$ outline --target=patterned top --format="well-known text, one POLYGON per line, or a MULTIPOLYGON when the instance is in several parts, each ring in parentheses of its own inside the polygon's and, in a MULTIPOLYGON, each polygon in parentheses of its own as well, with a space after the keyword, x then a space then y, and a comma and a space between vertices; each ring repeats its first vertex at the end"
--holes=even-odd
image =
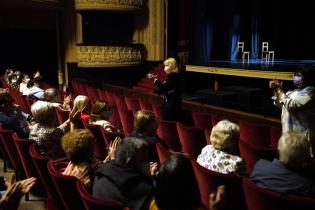
POLYGON ((315 123, 315 111, 314 96, 315 92, 314 87, 310 86, 300 89, 296 89, 273 97, 275 105, 282 109, 281 122, 282 120, 282 132, 300 132, 304 133, 310 139, 314 139, 315 123))
POLYGON ((220 150, 215 149, 212 145, 206 145, 202 150, 201 154, 198 156, 197 161, 200 165, 208 169, 219 173, 226 174, 234 172, 238 172, 243 170, 245 165, 243 159, 238 156, 229 154, 224 152, 220 150))
POLYGON ((30 135, 29 139, 34 141, 36 142, 38 146, 40 151, 49 157, 53 159, 59 158, 64 156, 64 153, 61 147, 61 143, 60 142, 65 130, 64 124, 56 128, 54 127, 43 126, 37 123, 31 128, 30 135))

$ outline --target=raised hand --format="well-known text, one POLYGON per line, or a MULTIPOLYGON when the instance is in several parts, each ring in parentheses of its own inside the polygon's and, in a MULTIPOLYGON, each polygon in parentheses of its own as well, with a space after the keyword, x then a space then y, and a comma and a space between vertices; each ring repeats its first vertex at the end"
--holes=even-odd
POLYGON ((153 79, 157 78, 157 75, 150 73, 148 73, 147 76, 148 79, 153 79))
POLYGON ((118 144, 120 143, 121 139, 120 137, 116 137, 114 141, 110 142, 110 144, 108 150, 108 154, 104 161, 102 162, 106 163, 110 161, 110 160, 114 160, 115 159, 115 155, 116 149, 118 144))
POLYGON ((224 199, 225 191, 225 187, 224 185, 220 185, 218 188, 216 193, 214 193, 210 194, 209 199, 209 204, 210 210, 223 210, 224 206, 224 199))

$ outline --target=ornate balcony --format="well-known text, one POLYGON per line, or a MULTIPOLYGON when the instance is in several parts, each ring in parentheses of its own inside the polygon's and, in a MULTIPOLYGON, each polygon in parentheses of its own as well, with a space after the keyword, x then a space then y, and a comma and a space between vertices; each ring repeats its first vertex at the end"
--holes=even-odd
POLYGON ((138 11, 142 9, 143 2, 142 1, 144 0, 75 0, 75 4, 76 10, 102 10, 121 11, 138 11))
POLYGON ((101 46, 95 45, 78 45, 77 55, 78 67, 88 68, 89 67, 124 67, 137 65, 141 64, 143 59, 144 49, 143 45, 135 44, 128 45, 124 45, 116 46, 105 45, 101 46))

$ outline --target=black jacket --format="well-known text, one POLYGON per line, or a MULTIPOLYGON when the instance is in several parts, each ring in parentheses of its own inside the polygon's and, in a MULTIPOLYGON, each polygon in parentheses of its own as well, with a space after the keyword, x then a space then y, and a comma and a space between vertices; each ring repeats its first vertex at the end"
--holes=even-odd
POLYGON ((135 169, 124 166, 117 161, 113 160, 100 168, 96 171, 94 180, 92 188, 93 195, 99 198, 118 201, 132 210, 143 210, 148 208, 153 196, 153 186, 152 179, 146 176, 139 171, 135 169))

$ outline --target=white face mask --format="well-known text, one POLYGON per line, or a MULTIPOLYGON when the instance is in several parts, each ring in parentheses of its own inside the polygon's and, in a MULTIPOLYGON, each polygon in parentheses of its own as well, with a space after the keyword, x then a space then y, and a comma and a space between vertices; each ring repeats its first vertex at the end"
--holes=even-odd
POLYGON ((30 80, 30 78, 28 78, 24 80, 26 81, 24 82, 28 83, 30 80))
POLYGON ((16 80, 11 80, 11 83, 16 83, 18 81, 16 80))

